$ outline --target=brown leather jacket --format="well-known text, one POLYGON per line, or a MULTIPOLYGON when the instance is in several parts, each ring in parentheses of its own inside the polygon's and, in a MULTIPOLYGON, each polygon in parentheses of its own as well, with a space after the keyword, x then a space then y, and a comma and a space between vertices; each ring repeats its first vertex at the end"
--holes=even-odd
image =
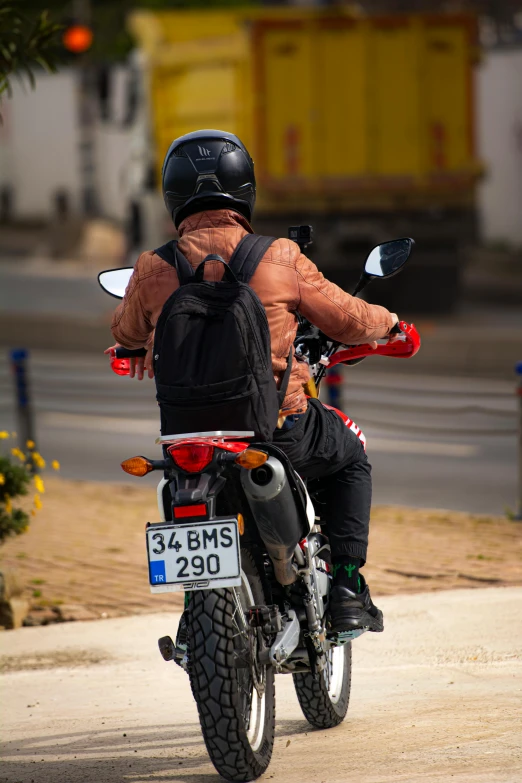
MULTIPOLYGON (((346 344, 359 344, 386 336, 393 324, 390 313, 384 308, 353 297, 325 278, 314 264, 303 254, 295 243, 287 239, 278 239, 270 246, 250 282, 265 308, 270 328, 274 376, 279 384, 286 365, 286 360, 296 335, 297 326, 296 311, 300 313, 333 339, 346 344)), ((166 300, 179 285, 176 270, 151 251, 146 251, 139 257, 124 297, 113 316, 112 333, 117 342, 130 350, 150 344, 156 323, 166 300)), ((253 229, 245 218, 230 209, 198 213, 185 219, 179 227, 179 248, 194 268, 210 253, 218 254, 228 261, 241 238, 253 229)), ((283 408, 285 414, 303 412, 308 405, 303 386, 310 377, 308 364, 294 360, 283 408)), ((205 280, 219 280, 223 274, 221 262, 207 263, 205 280)))

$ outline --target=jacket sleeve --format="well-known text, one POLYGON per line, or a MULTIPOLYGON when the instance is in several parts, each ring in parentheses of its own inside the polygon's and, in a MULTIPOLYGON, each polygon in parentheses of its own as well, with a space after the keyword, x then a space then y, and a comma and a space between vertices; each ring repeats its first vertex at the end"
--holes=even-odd
POLYGON ((148 259, 144 258, 151 253, 143 253, 138 260, 122 301, 115 311, 113 316, 111 330, 114 338, 119 344, 128 349, 134 349, 146 346, 153 332, 154 328, 150 320, 150 315, 142 305, 140 294, 140 288, 143 264, 148 259))
POLYGON ((300 313, 332 339, 345 344, 360 344, 385 337, 394 324, 390 312, 382 306, 370 304, 345 292, 335 284, 327 280, 314 263, 300 252, 296 260, 296 269, 300 299, 298 309, 300 313))

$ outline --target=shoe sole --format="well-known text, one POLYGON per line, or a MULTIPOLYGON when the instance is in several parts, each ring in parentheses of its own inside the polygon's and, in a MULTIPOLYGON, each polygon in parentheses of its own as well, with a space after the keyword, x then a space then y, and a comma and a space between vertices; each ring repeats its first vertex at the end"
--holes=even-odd
POLYGON ((340 614, 336 616, 335 615, 330 617, 331 626, 330 631, 333 633, 340 633, 348 631, 367 629, 373 632, 382 632, 384 628, 383 621, 383 615, 380 609, 375 617, 363 610, 351 610, 350 616, 340 614))

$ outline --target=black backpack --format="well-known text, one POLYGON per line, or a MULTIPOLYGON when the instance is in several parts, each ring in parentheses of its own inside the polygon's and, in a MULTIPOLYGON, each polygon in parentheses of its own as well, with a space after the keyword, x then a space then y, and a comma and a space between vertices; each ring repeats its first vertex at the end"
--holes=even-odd
POLYGON ((248 234, 238 244, 228 264, 218 255, 207 255, 195 272, 174 241, 154 251, 177 270, 180 286, 165 303, 156 326, 154 345, 154 365, 157 395, 161 416, 161 431, 163 435, 216 431, 253 431, 258 440, 268 441, 272 439, 288 384, 291 367, 291 352, 280 390, 276 388, 272 367, 270 334, 265 310, 258 297, 248 283, 274 238, 248 234), (221 261, 225 268, 223 279, 218 282, 203 281, 204 265, 208 260, 221 261))

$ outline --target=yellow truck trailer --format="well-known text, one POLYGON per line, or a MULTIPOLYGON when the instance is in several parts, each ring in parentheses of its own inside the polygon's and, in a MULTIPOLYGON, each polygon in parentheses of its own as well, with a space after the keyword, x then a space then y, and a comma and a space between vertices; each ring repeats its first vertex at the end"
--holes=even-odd
POLYGON ((133 13, 129 24, 141 50, 150 118, 150 138, 156 172, 173 138, 197 128, 219 128, 237 133, 253 153, 259 189, 256 226, 257 231, 284 233, 288 222, 313 222, 316 229, 316 257, 324 270, 347 288, 367 245, 400 233, 418 238, 417 258, 398 286, 392 282, 374 291, 387 299, 407 290, 410 310, 413 294, 423 310, 450 310, 458 292, 459 246, 474 234, 475 187, 480 171, 474 144, 473 65, 477 57, 475 18, 463 14, 357 16, 345 8, 259 8, 133 13))

